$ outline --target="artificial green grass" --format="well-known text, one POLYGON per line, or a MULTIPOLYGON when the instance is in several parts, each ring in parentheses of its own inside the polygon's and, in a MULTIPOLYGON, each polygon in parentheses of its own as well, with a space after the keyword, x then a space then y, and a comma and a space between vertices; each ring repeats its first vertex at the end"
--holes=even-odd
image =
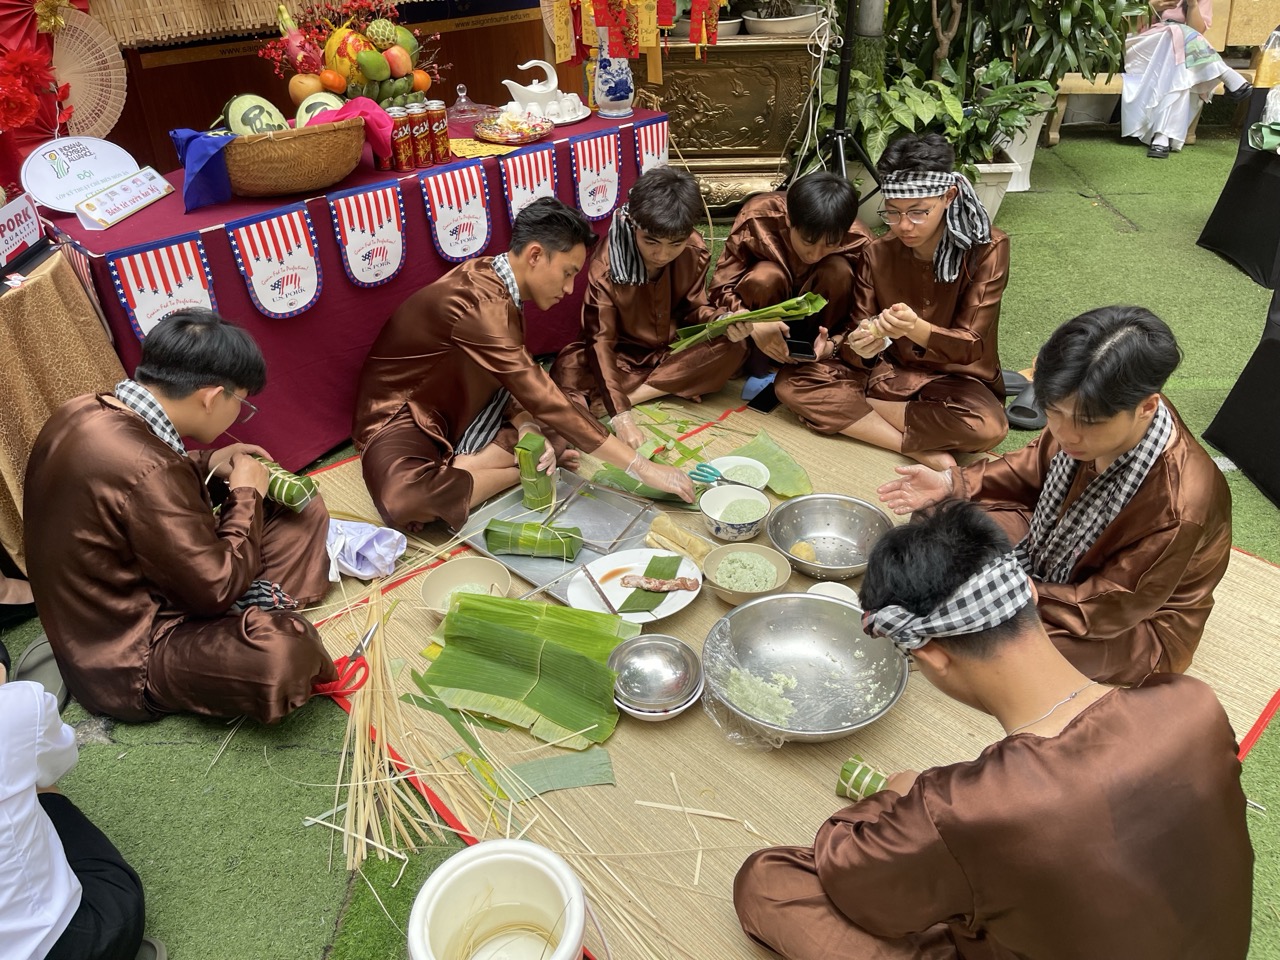
MULTIPOLYGON (((423 879, 455 843, 414 856, 395 889, 400 863, 369 860, 360 875, 348 876, 337 847, 334 872, 328 870, 330 832, 301 822, 330 808, 346 717, 329 702, 315 701, 273 729, 245 724, 211 772, 205 773, 229 727, 219 722, 177 716, 150 725, 106 725, 73 706, 66 714, 86 741, 78 767, 63 781, 63 789, 117 844, 139 871, 148 892, 148 931, 164 940, 179 960, 355 960, 401 958, 412 899, 423 879)), ((1143 303, 1172 324, 1187 357, 1167 392, 1197 435, 1209 423, 1254 348, 1263 327, 1269 294, 1230 265, 1193 244, 1232 165, 1236 141, 1201 129, 1201 142, 1164 162, 1149 161, 1137 145, 1118 142, 1113 134, 1069 131, 1059 147, 1037 152, 1030 193, 1007 196, 996 225, 1011 235, 1011 277, 1002 312, 1000 339, 1004 367, 1027 367, 1055 325, 1087 309, 1110 303, 1143 303)), ((1256 746, 1244 766, 1245 792, 1269 810, 1248 816, 1257 858, 1253 960, 1280 960, 1280 738, 1280 721, 1256 746)), ((1280 561, 1280 513, 1238 472, 1231 472, 1235 544, 1274 563, 1280 561)), ((15 657, 39 631, 34 620, 3 635, 15 657)), ((1032 435, 1014 431, 1003 448, 1019 447, 1032 435)), ((326 464, 351 453, 345 448, 323 459, 326 464)), ((715 232, 722 238, 728 222, 720 221, 715 232)))

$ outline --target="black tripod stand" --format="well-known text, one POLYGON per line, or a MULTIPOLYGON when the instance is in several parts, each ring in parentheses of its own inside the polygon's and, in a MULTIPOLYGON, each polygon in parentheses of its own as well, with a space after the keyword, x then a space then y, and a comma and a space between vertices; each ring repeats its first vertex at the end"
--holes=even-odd
POLYGON ((880 181, 875 169, 875 165, 850 128, 847 118, 850 81, 853 61, 853 31, 858 0, 847 0, 846 9, 845 28, 838 71, 837 97, 834 106, 834 127, 823 136, 821 147, 830 148, 830 156, 840 177, 848 178, 847 150, 852 149, 855 158, 863 164, 876 186, 863 200, 878 192, 880 181))

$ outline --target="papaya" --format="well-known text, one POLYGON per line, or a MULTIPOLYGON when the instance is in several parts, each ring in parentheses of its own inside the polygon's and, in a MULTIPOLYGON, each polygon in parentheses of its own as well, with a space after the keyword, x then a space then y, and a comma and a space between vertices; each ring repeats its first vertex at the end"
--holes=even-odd
POLYGON ((366 78, 371 81, 381 81, 391 77, 391 67, 383 54, 375 49, 360 50, 356 57, 357 65, 366 78))
POLYGON ((326 67, 335 71, 341 75, 349 82, 363 82, 367 79, 358 65, 357 56, 362 51, 376 51, 373 45, 366 37, 344 25, 334 30, 330 35, 324 46, 324 58, 326 67))

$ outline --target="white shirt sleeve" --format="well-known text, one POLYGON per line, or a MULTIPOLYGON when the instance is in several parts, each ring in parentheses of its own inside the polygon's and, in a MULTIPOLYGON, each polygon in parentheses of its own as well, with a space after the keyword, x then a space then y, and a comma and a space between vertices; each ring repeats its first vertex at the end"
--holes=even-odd
POLYGON ((74 729, 60 719, 56 698, 40 687, 36 733, 36 787, 43 788, 53 786, 60 778, 73 768, 79 758, 74 729))

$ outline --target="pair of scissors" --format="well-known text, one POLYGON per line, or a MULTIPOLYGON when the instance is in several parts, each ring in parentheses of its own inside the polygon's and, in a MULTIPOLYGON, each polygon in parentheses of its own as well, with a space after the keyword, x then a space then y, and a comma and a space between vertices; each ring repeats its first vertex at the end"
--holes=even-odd
POLYGON ((689 474, 690 478, 697 483, 712 485, 718 483, 725 483, 743 486, 753 490, 758 489, 750 484, 725 477, 720 470, 708 463, 698 463, 689 474))
POLYGON ((348 657, 340 657, 333 662, 338 675, 334 682, 313 685, 312 694, 329 696, 342 705, 347 705, 349 696, 359 690, 367 681, 370 673, 368 663, 363 655, 379 624, 375 623, 368 630, 348 657))

